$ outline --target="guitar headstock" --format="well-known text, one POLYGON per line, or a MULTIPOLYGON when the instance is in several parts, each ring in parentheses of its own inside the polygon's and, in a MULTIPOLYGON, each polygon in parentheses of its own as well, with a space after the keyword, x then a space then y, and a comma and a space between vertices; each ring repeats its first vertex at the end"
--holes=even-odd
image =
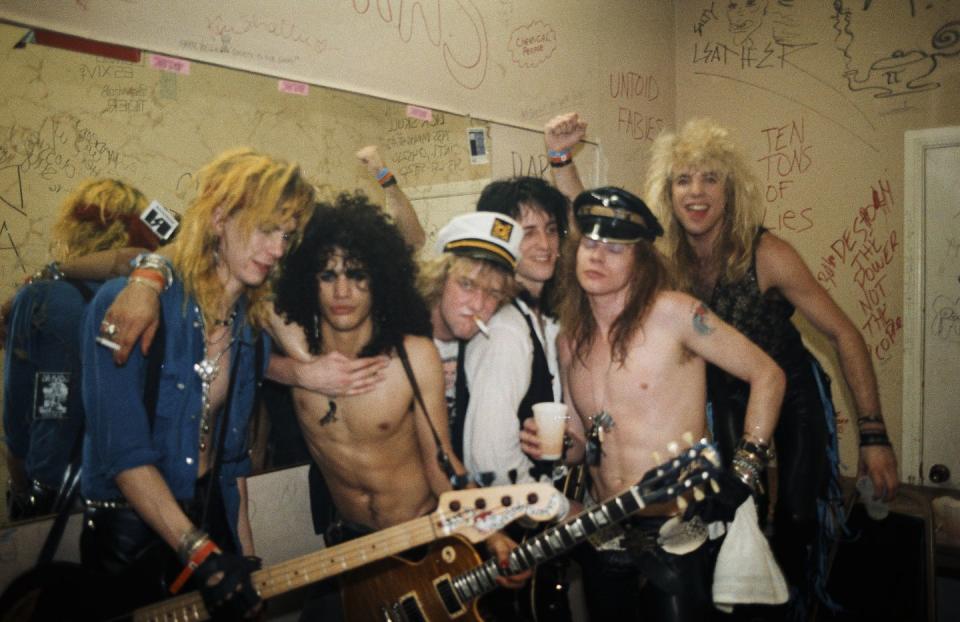
POLYGON ((569 508, 569 501, 549 483, 530 483, 505 486, 469 489, 443 493, 440 497, 437 509, 431 516, 437 531, 448 535, 459 534, 474 542, 482 541, 515 520, 524 517, 540 522, 562 517, 569 508))
POLYGON ((691 444, 692 438, 686 441, 690 446, 683 450, 674 442, 667 448, 674 456, 646 472, 635 488, 642 497, 645 504, 659 503, 676 498, 681 510, 687 505, 682 495, 692 490, 695 499, 700 500, 707 494, 716 489, 716 475, 722 470, 719 455, 715 447, 705 439, 691 444))

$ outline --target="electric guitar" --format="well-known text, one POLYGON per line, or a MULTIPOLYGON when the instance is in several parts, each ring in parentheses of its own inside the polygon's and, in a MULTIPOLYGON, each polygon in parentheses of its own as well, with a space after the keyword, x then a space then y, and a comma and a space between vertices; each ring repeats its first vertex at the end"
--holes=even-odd
MULTIPOLYGON (((564 516, 569 507, 568 501, 549 483, 533 483, 499 487, 448 492, 440 496, 437 510, 431 514, 336 546, 326 548, 252 573, 253 584, 262 598, 268 599, 429 542, 456 534, 473 542, 479 542, 522 516, 538 522, 564 516)), ((117 615, 116 606, 109 605, 110 597, 97 598, 109 580, 73 563, 55 562, 34 569, 12 582, 0 599, 0 620, 13 622, 113 620, 130 619, 140 622, 200 621, 209 619, 201 594, 192 592, 136 609, 132 614, 117 615)))
MULTIPOLYGON (((296 558, 253 573, 252 581, 260 596, 265 600, 348 571, 440 538, 456 535, 472 542, 479 542, 518 518, 525 517, 537 521, 551 520, 567 512, 570 503, 559 492, 546 482, 448 492, 441 495, 437 510, 429 515, 375 532, 367 536, 296 558)), ((163 622, 173 620, 201 621, 209 618, 200 592, 193 592, 138 609, 133 614, 134 622, 163 622)))
POLYGON ((636 484, 622 493, 532 537, 510 553, 508 570, 501 570, 493 557, 484 563, 473 548, 461 538, 455 537, 437 543, 423 560, 415 562, 396 557, 372 564, 341 578, 344 612, 348 622, 365 622, 375 620, 405 620, 436 621, 454 619, 459 621, 481 621, 474 600, 497 587, 496 578, 501 575, 513 575, 567 552, 590 537, 607 532, 619 522, 649 505, 673 499, 693 489, 696 497, 702 500, 707 482, 716 487, 714 476, 720 469, 719 458, 713 446, 702 440, 670 460, 651 470, 636 484))

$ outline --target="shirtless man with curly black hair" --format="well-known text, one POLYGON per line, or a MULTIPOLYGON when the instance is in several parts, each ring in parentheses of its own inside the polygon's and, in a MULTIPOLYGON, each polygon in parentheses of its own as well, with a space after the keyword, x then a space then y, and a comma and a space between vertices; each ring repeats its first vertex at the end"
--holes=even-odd
POLYGON ((340 195, 333 205, 319 204, 299 247, 287 257, 282 276, 276 284, 276 311, 289 323, 290 334, 283 340, 296 339, 314 356, 336 351, 349 357, 390 355, 390 364, 383 370, 384 380, 373 391, 360 395, 336 398, 294 387, 294 407, 310 452, 328 484, 340 521, 357 529, 377 530, 409 520, 433 510, 438 495, 451 487, 448 479, 435 458, 436 446, 426 418, 430 417, 446 450, 450 453, 440 360, 431 340, 430 312, 415 287, 416 267, 410 249, 394 226, 362 195, 340 195), (424 413, 414 399, 413 390, 397 352, 401 346, 405 348, 429 413, 424 413))

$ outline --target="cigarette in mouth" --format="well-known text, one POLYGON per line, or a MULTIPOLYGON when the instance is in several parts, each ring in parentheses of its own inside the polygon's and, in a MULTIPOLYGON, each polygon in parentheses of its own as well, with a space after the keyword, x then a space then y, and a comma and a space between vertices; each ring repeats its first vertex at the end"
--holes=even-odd
POLYGON ((120 350, 121 346, 115 342, 108 339, 104 337, 99 336, 95 338, 95 342, 114 351, 120 350))
POLYGON ((479 330, 483 333, 485 337, 489 338, 489 329, 482 319, 478 316, 474 316, 474 320, 479 330))

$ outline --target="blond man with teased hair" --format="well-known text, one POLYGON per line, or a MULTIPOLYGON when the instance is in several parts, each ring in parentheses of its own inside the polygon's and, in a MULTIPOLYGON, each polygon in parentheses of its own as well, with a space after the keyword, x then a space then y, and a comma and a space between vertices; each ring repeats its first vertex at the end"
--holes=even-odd
MULTIPOLYGON (((709 303, 718 316, 735 326, 774 358, 787 373, 788 387, 774 441, 778 455, 778 497, 774 515, 774 550, 790 581, 802 591, 796 607, 807 605, 825 578, 813 571, 823 566, 829 528, 817 518, 830 503, 838 501, 835 419, 828 379, 790 320, 795 308, 829 340, 838 355, 843 376, 855 399, 860 444, 859 471, 871 479, 877 497, 892 499, 898 486, 896 459, 886 432, 872 363, 864 339, 853 323, 818 282, 793 246, 762 227, 763 207, 760 182, 724 127, 709 119, 692 119, 677 133, 662 134, 654 144, 647 182, 647 196, 666 223, 668 256, 683 286, 709 303)), ((719 371, 711 376, 710 394, 715 414, 714 431, 723 451, 743 432, 743 384, 719 371)))
POLYGON ((245 476, 250 472, 247 435, 255 388, 267 361, 267 344, 256 338, 268 315, 271 276, 313 210, 314 191, 297 166, 244 148, 223 153, 200 171, 198 194, 184 214, 178 239, 172 246, 172 265, 154 254, 139 261, 154 270, 131 273, 130 285, 151 289, 159 300, 161 329, 149 359, 135 351, 125 366, 115 366, 111 349, 103 346, 118 330, 104 314, 127 281, 117 279, 106 284, 94 299, 82 330, 83 398, 87 417, 82 486, 86 506, 81 551, 84 565, 108 574, 127 588, 119 592, 141 602, 161 595, 133 572, 133 561, 156 544, 176 551, 192 589, 200 589, 209 612, 236 619, 256 614, 260 600, 249 576, 260 564, 252 558, 254 546, 247 513, 245 476), (163 371, 150 376, 150 367, 158 358, 163 371))

